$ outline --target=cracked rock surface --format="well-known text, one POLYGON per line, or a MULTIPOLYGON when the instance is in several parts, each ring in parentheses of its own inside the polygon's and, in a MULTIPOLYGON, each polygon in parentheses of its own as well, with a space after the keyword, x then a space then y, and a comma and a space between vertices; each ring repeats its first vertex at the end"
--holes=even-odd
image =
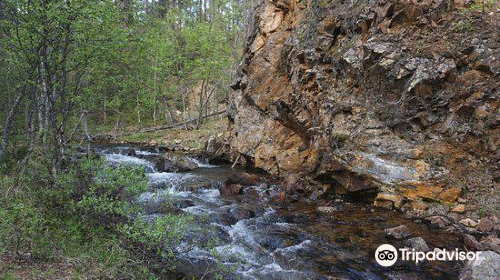
MULTIPOLYGON (((410 200, 433 200, 452 204, 465 190, 498 189, 499 173, 499 70, 498 13, 483 15, 468 11, 468 1, 401 1, 339 1, 259 0, 251 21, 251 30, 246 39, 244 57, 232 86, 233 90, 230 114, 231 150, 249 164, 283 178, 292 175, 315 182, 326 182, 329 187, 349 192, 372 189, 400 193, 410 200), (462 29, 464 21, 472 29, 462 29)), ((496 196, 483 195, 487 201, 480 202, 481 195, 468 198, 471 203, 488 203, 499 206, 496 196)))

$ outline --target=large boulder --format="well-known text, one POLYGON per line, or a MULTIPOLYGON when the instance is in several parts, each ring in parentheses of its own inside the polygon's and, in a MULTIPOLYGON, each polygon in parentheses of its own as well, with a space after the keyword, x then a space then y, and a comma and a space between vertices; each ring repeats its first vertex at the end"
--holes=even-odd
POLYGON ((258 175, 242 172, 238 172, 231 175, 219 188, 221 196, 226 197, 234 196, 243 194, 244 187, 259 185, 260 179, 258 175))
POLYGON ((490 251, 481 251, 477 259, 468 262, 464 269, 462 271, 459 278, 461 280, 495 280, 499 279, 500 275, 500 254, 490 251))
POLYGON ((233 174, 225 181, 225 185, 236 184, 238 184, 244 186, 248 186, 255 185, 259 184, 260 180, 258 175, 248 173, 244 172, 238 172, 233 174))
POLYGON ((188 157, 184 155, 170 154, 166 154, 163 158, 162 167, 161 165, 161 170, 165 172, 185 172, 193 170, 198 168, 198 165, 189 159, 188 157))
POLYGON ((223 133, 218 135, 214 135, 209 138, 205 143, 205 147, 204 151, 210 157, 210 162, 219 163, 224 163, 230 161, 229 150, 229 146, 225 139, 223 133))

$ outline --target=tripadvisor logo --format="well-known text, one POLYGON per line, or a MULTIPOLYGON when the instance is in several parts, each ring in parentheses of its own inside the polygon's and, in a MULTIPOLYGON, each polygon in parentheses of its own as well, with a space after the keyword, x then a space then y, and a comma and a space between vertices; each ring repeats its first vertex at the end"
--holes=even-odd
POLYGON ((417 264, 422 261, 426 260, 453 261, 469 261, 477 259, 479 256, 480 252, 471 252, 459 251, 459 249, 452 250, 448 250, 444 249, 435 251, 425 252, 416 251, 415 249, 401 248, 399 250, 399 254, 397 249, 393 246, 389 244, 383 244, 378 247, 375 253, 375 258, 378 264, 385 267, 389 267, 393 265, 397 262, 399 256, 402 261, 413 261, 417 264))
POLYGON ((395 247, 389 244, 383 244, 378 247, 375 253, 375 258, 378 264, 382 266, 387 267, 391 266, 397 262, 398 256, 397 251, 395 247))

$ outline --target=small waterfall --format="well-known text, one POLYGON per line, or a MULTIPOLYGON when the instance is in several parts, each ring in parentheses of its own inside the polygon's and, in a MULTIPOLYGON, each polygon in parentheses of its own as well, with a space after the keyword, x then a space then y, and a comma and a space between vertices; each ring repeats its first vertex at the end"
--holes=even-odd
POLYGON ((215 168, 219 166, 215 165, 214 165, 203 162, 195 158, 191 157, 187 157, 188 159, 194 163, 195 163, 201 168, 215 168))
POLYGON ((105 156, 106 161, 113 165, 120 165, 122 164, 132 166, 142 166, 145 168, 145 172, 148 173, 152 173, 156 172, 156 170, 153 163, 144 159, 138 158, 133 156, 129 156, 115 153, 112 153, 108 154, 103 154, 104 158, 105 156))

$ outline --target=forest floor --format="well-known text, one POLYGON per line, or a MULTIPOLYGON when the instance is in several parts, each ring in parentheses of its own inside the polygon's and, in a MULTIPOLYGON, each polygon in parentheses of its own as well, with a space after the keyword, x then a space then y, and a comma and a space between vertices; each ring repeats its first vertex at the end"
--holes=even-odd
MULTIPOLYGON (((111 279, 115 275, 117 275, 124 264, 133 260, 133 257, 113 243, 115 241, 106 239, 105 240, 99 239, 89 242, 86 247, 79 243, 69 244, 72 242, 67 242, 65 250, 57 252, 57 257, 48 261, 42 261, 29 255, 25 255, 21 257, 15 257, 3 254, 0 254, 0 279, 4 280, 47 279, 99 279, 99 276, 106 275, 111 279)), ((63 243, 63 238, 59 240, 63 243)))
MULTIPOLYGON (((111 142, 134 144, 148 146, 166 146, 187 151, 203 151, 206 142, 210 137, 215 136, 220 137, 227 131, 228 121, 225 117, 221 119, 209 120, 202 124, 199 130, 190 128, 186 130, 184 127, 180 127, 172 129, 166 129, 153 132, 140 132, 138 131, 146 126, 134 125, 123 127, 118 135, 114 136, 116 138, 111 142)), ((113 130, 111 129, 104 127, 91 133, 93 136, 101 133, 108 133, 113 130)))

